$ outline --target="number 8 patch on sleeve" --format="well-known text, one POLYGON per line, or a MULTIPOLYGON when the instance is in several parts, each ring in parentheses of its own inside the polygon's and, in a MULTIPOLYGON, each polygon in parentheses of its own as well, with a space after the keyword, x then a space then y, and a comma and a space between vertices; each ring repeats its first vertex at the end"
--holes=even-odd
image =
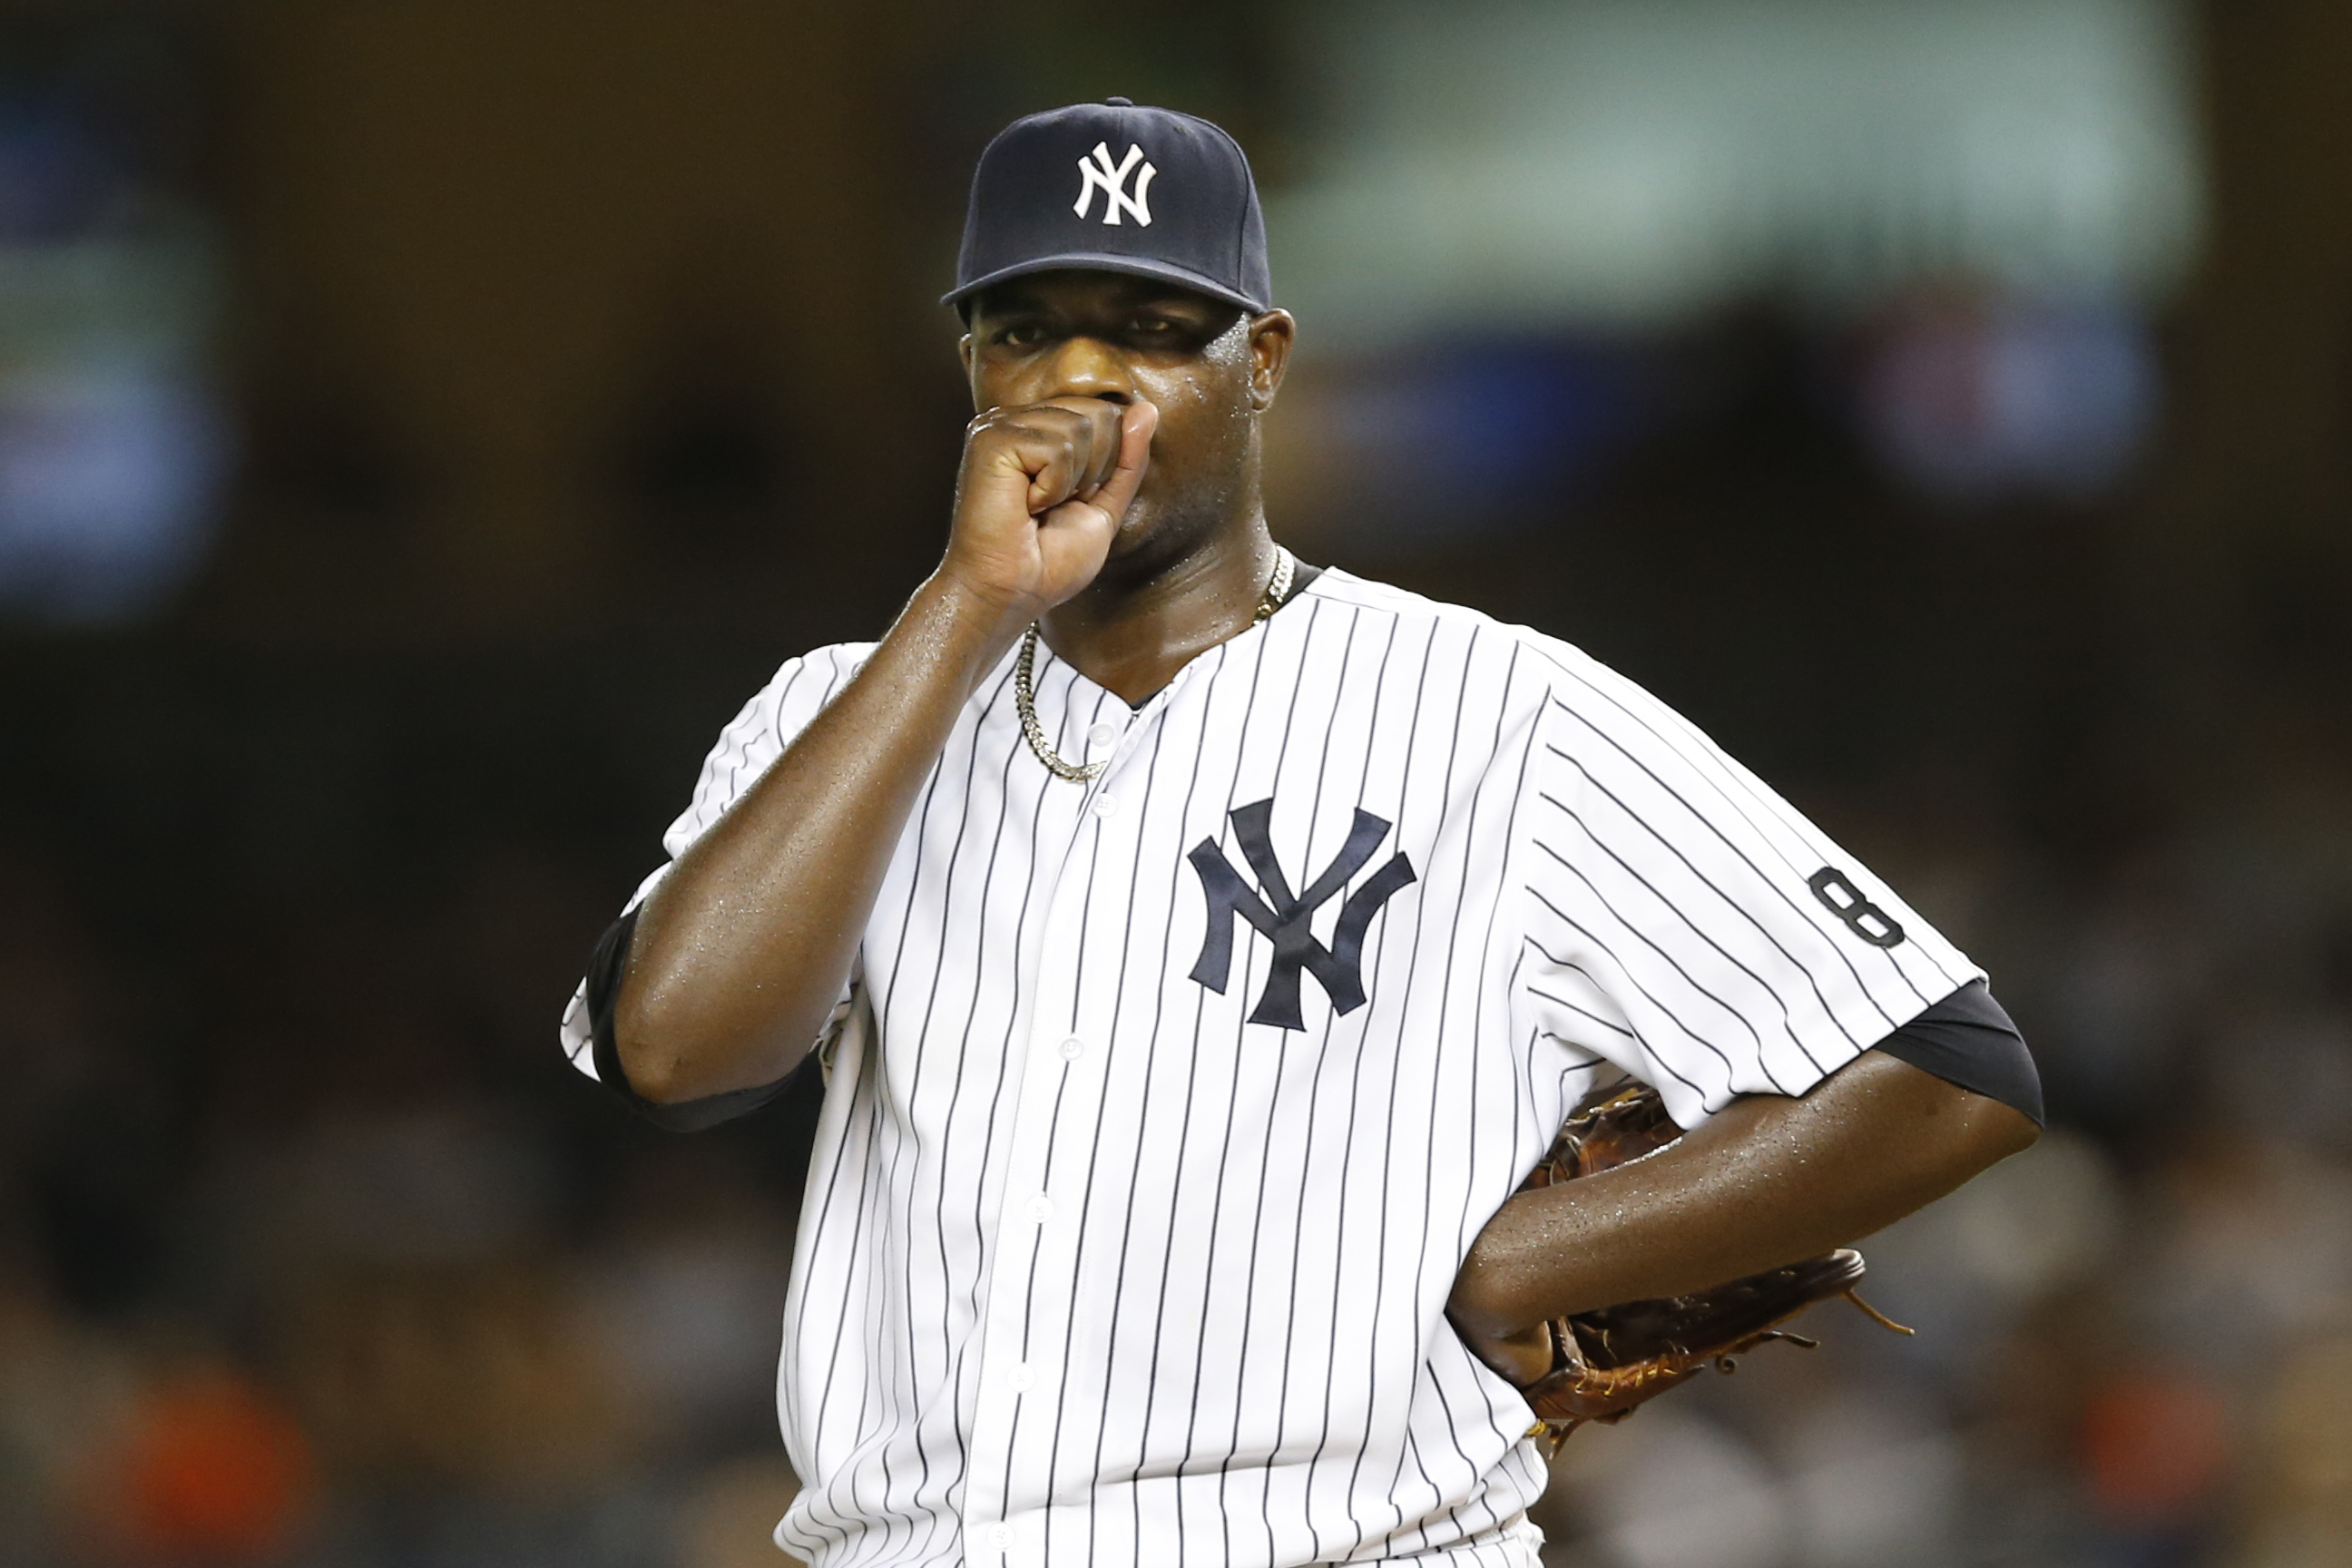
POLYGON ((1904 928, 1862 893, 1845 872, 1825 866, 1807 879, 1814 896, 1860 939, 1880 948, 1891 949, 1905 941, 1904 928))

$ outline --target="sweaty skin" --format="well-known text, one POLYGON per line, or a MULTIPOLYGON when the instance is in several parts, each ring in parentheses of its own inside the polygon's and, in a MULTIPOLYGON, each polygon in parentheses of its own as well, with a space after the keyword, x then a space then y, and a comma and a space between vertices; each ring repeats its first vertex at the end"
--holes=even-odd
MULTIPOLYGON (((717 825, 683 856, 643 907, 614 1016, 618 1058, 633 1089, 659 1104, 773 1083, 805 1057, 848 976, 857 942, 917 796, 966 700, 1034 619, 1056 655, 1130 702, 1155 692, 1192 658, 1246 628, 1274 566, 1260 490, 1260 423, 1278 392, 1296 331, 1286 311, 1248 314, 1171 284, 1074 269, 1021 278, 979 296, 961 350, 974 399, 945 553, 859 672, 717 825)), ((1893 1221, 2032 1141, 2027 1118, 1874 1052, 1800 1099, 1744 1099, 1652 1161, 1510 1200, 1481 1233, 1455 1285, 1449 1313, 1475 1351, 1516 1383, 1540 1375, 1541 1321, 1558 1313, 1711 1284, 1818 1252, 1893 1221)))
POLYGON ((614 1015, 616 1054, 634 1090, 662 1104, 774 1082, 804 1057, 846 979, 858 939, 917 795, 966 700, 1032 620, 1042 618, 1052 648, 1105 687, 1134 700, 1160 689, 1190 658, 1246 627, 1274 564, 1258 491, 1258 418, 1273 403, 1292 343, 1292 318, 1279 310, 1251 317, 1184 289, 1105 273, 1066 272, 1018 280, 979 299, 961 348, 978 415, 969 425, 945 555, 858 673, 757 784, 675 866, 642 910, 614 1015))
POLYGON ((1524 1385, 1549 1371, 1551 1347, 1541 1324, 1555 1316, 1714 1286, 1853 1242, 1944 1194, 1986 1166, 2030 1145, 2039 1134, 2032 1120, 2005 1104, 1959 1089, 1891 1056, 1872 1050, 1830 1076, 1800 1100, 1768 1094, 1741 1098, 1673 1144, 1636 1163, 1512 1197, 1482 1229, 1456 1281, 1448 1313, 1471 1347, 1507 1379, 1524 1385))

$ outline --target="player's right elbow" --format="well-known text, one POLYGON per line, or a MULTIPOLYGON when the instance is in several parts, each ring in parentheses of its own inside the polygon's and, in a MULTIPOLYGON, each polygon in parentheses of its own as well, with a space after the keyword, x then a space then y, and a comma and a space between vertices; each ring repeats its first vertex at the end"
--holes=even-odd
POLYGON ((650 1008, 632 1008, 625 991, 614 1020, 613 1057, 632 1095, 651 1106, 667 1108, 767 1086, 782 1079, 798 1063, 816 1029, 777 1031, 763 1019, 751 1021, 723 1016, 668 1016, 650 1008), (780 1038, 803 1041, 802 1049, 780 1048, 780 1038))
POLYGON ((632 1095, 650 1104, 661 1106, 674 1105, 698 1097, 689 1084, 690 1076, 677 1051, 665 1049, 640 1037, 635 1037, 615 1020, 614 1056, 632 1095))
POLYGON ((694 1049, 688 1021, 660 1016, 659 1009, 646 1006, 646 988, 624 981, 610 1021, 612 1056, 633 1096, 653 1106, 671 1106, 702 1097, 709 1091, 700 1087, 698 1064, 709 1052, 694 1049))

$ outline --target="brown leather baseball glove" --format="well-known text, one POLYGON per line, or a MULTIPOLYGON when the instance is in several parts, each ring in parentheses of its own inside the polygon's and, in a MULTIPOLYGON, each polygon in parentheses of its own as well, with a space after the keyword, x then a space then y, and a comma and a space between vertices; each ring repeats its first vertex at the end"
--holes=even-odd
MULTIPOLYGON (((1843 1248, 1688 1295, 1629 1302, 1554 1320, 1549 1325, 1553 1349, 1552 1371, 1521 1391, 1539 1419, 1528 1435, 1548 1434, 1554 1450, 1583 1422, 1618 1422, 1644 1402, 1694 1377, 1710 1363, 1727 1375, 1737 1355, 1777 1339, 1811 1349, 1818 1342, 1778 1327, 1818 1300, 1843 1296, 1879 1323, 1904 1335, 1914 1331, 1889 1321, 1853 1294, 1865 1269, 1859 1253, 1843 1248)), ((1526 1191, 1593 1173, 1643 1157, 1682 1136, 1654 1088, 1629 1081, 1588 1095, 1564 1124, 1552 1148, 1518 1190, 1526 1191)))

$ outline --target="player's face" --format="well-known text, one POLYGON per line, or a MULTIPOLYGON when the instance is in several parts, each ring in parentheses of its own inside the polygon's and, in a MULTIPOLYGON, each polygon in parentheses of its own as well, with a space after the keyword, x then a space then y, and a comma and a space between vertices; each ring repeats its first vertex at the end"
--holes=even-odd
POLYGON ((977 298, 961 347, 976 409, 1022 406, 1060 396, 1093 396, 1122 405, 1141 399, 1160 409, 1149 471, 1112 546, 1112 555, 1157 563, 1183 556, 1223 525, 1254 517, 1257 494, 1257 415, 1272 405, 1292 340, 1292 320, 1282 310, 1255 316, 1180 287, 1113 273, 1066 269, 1036 274, 990 289, 977 298))

